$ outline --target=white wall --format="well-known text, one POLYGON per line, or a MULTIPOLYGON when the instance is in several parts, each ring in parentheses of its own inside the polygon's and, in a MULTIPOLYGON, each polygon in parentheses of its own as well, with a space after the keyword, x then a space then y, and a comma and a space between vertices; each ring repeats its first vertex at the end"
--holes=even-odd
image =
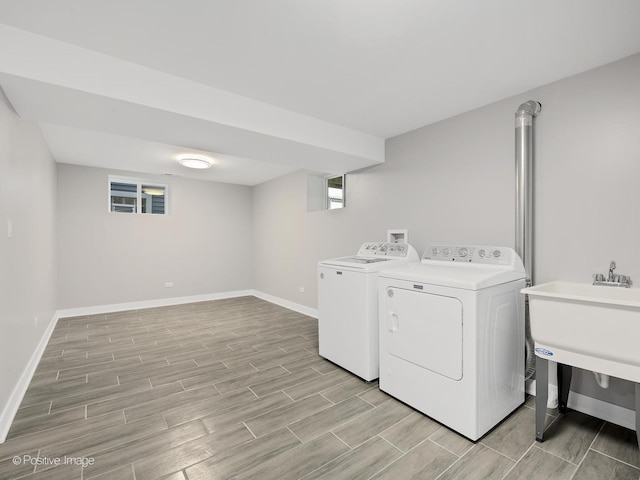
MULTIPOLYGON (((640 219, 637 212, 640 196, 640 54, 591 71, 562 80, 386 141, 386 163, 347 175, 347 209, 307 213, 304 204, 306 197, 306 176, 300 171, 253 188, 255 276, 253 288, 316 308, 316 262, 324 258, 353 254, 363 241, 385 239, 387 228, 409 228, 409 241, 422 252, 429 243, 493 244, 515 246, 515 176, 514 113, 520 104, 531 99, 542 102, 542 112, 536 123, 534 282, 540 283, 556 279, 590 282, 592 272, 606 272, 610 260, 616 259, 619 273, 630 275, 640 287, 640 219), (298 293, 299 285, 307 288, 304 294, 298 293)), ((590 375, 574 375, 574 389, 633 409, 634 393, 629 383, 616 380, 608 392, 598 389, 590 375)))
POLYGON ((1 442, 30 378, 26 372, 38 359, 32 359, 56 309, 56 225, 55 220, 56 198, 55 164, 37 125, 33 122, 21 120, 16 114, 0 89, 0 440, 1 442), (8 221, 13 224, 13 236, 8 238, 8 221))
POLYGON ((192 180, 176 177, 151 175, 58 164, 58 211, 59 309, 107 305, 251 289, 251 188, 244 186, 192 180), (133 215, 108 212, 108 178, 109 174, 142 178, 169 185, 169 215, 133 215), (173 288, 165 288, 165 282, 173 282, 173 288))

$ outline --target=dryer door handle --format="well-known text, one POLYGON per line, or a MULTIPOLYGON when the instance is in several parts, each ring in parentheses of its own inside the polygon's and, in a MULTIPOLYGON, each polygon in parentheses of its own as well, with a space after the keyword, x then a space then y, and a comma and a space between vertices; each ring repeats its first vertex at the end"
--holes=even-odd
POLYGON ((389 332, 393 333, 397 331, 399 326, 399 322, 397 314, 389 310, 388 315, 389 320, 388 323, 388 328, 389 332))

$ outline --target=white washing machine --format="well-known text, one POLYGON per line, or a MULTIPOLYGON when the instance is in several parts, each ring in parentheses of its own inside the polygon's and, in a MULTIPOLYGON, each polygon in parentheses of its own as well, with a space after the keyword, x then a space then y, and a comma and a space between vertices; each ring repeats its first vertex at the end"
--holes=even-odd
POLYGON ((319 351, 320 355, 368 381, 378 378, 378 272, 384 266, 391 266, 411 262, 419 264, 419 255, 411 245, 380 242, 366 242, 360 248, 355 256, 337 258, 318 262, 318 301, 319 351))
POLYGON ((474 441, 482 436, 524 402, 524 297, 520 292, 525 283, 525 271, 521 260, 512 248, 477 246, 432 246, 425 251, 421 263, 381 270, 379 275, 380 389, 474 441))

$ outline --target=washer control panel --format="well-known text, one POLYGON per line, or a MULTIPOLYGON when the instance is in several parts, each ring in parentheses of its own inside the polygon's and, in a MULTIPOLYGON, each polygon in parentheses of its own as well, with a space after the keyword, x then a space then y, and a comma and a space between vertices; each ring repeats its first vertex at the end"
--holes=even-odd
POLYGON ((409 245, 402 243, 374 242, 366 242, 359 248, 357 255, 360 256, 379 256, 403 258, 408 256, 410 248, 409 245))
POLYGON ((482 246, 438 245, 428 246, 422 257, 422 260, 443 261, 467 263, 475 263, 499 265, 510 265, 514 261, 515 251, 507 247, 482 246))

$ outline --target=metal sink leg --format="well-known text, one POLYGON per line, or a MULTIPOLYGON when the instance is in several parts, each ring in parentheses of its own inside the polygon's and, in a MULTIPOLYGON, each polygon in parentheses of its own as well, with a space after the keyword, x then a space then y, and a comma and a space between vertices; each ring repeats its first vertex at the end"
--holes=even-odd
POLYGON ((635 383, 635 398, 636 420, 636 432, 639 449, 640 447, 640 383, 635 383))
POLYGON ((567 408, 568 398, 572 376, 572 366, 558 363, 557 366, 558 395, 558 404, 559 412, 563 414, 567 412, 567 408))
MULTIPOLYGON (((536 439, 539 443, 544 441, 543 437, 545 424, 547 406, 548 392, 548 360, 536 356, 536 398, 535 402, 536 420, 536 439)), ((638 399, 638 393, 636 395, 638 399)))

